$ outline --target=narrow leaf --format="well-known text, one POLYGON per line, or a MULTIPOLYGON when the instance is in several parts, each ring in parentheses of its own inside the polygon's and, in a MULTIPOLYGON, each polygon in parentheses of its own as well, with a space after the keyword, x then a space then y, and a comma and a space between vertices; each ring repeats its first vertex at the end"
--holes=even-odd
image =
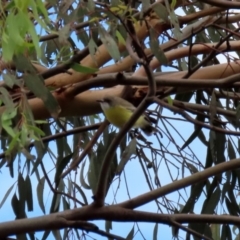
POLYGON ((210 122, 212 125, 216 114, 217 101, 215 93, 213 91, 212 96, 210 103, 210 106, 209 111, 210 109, 209 115, 210 113, 210 122))
POLYGON ((232 140, 228 139, 228 155, 230 159, 236 159, 236 155, 231 141, 232 140))
POLYGON ((158 229, 158 223, 156 223, 154 227, 153 236, 153 240, 157 240, 158 238, 157 239, 158 229))
POLYGON ((111 35, 100 25, 99 25, 98 29, 100 37, 100 38, 108 51, 112 58, 116 61, 120 60, 120 54, 117 43, 115 41, 111 35))
POLYGON ((84 161, 81 168, 80 173, 80 182, 82 186, 86 189, 92 189, 90 187, 86 182, 84 178, 84 169, 86 161, 84 161))
POLYGON ((82 197, 85 204, 86 205, 88 205, 88 202, 86 196, 84 192, 76 183, 72 182, 75 188, 78 190, 82 197))
POLYGON ((168 64, 168 60, 165 55, 163 51, 159 45, 158 36, 154 29, 151 28, 150 31, 150 47, 154 55, 157 59, 162 65, 166 65, 168 64))
POLYGON ((39 205, 44 214, 45 214, 45 207, 43 201, 43 195, 44 189, 45 177, 42 177, 38 183, 37 188, 37 196, 39 205))
POLYGON ((1 209, 6 200, 10 194, 14 186, 14 183, 7 191, 4 196, 1 202, 0 203, 0 209, 1 209))
POLYGON ((128 234, 126 238, 126 240, 132 240, 134 236, 134 225, 133 228, 131 230, 128 234))
POLYGON ((73 155, 73 153, 72 153, 67 156, 61 159, 58 159, 56 168, 55 181, 56 186, 57 188, 60 180, 60 176, 68 163, 69 163, 73 155))
POLYGON ((75 62, 72 66, 71 64, 71 68, 76 71, 78 72, 85 73, 89 74, 94 73, 98 71, 98 69, 94 68, 87 67, 76 63, 75 62))
POLYGON ((28 175, 27 176, 25 180, 26 192, 26 199, 28 210, 29 211, 33 211, 33 203, 32 188, 31 181, 28 175))
POLYGON ((24 76, 24 81, 27 87, 39 98, 44 102, 45 106, 49 111, 51 114, 53 118, 57 118, 60 112, 61 111, 57 101, 56 100, 48 89, 47 89, 42 80, 40 77, 34 74, 29 74, 24 76))
POLYGON ((25 210, 25 206, 26 192, 26 188, 24 179, 21 173, 19 173, 18 180, 18 184, 19 200, 19 207, 24 210, 25 210))
POLYGON ((167 10, 165 6, 161 3, 159 2, 156 6, 155 3, 153 9, 160 19, 161 19, 165 22, 168 22, 169 18, 168 20, 169 15, 167 10))
POLYGON ((136 153, 136 138, 133 138, 128 145, 124 151, 123 151, 119 165, 118 165, 116 174, 121 174, 121 173, 124 168, 124 167, 129 159, 130 159, 131 155, 136 153))

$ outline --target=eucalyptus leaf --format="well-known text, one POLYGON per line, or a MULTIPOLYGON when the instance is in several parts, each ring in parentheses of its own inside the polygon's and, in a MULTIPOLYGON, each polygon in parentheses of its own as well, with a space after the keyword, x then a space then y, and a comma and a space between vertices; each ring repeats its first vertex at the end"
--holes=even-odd
POLYGON ((37 188, 37 197, 39 205, 39 206, 45 215, 45 206, 43 201, 44 187, 45 181, 45 177, 42 177, 38 183, 37 188))
POLYGON ((24 76, 24 81, 27 87, 38 97, 43 100, 44 103, 46 107, 49 111, 53 118, 57 118, 60 112, 61 111, 58 103, 51 93, 44 85, 43 81, 40 77, 33 74, 29 74, 24 76))
POLYGON ((102 41, 106 48, 108 52, 115 61, 116 62, 120 60, 120 53, 116 42, 113 38, 104 28, 99 25, 98 29, 101 41, 102 41))

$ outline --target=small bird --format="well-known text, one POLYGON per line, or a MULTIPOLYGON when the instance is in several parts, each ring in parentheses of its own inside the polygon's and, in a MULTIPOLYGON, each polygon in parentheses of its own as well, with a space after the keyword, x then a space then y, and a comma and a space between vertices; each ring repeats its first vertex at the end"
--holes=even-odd
MULTIPOLYGON (((136 109, 136 107, 129 102, 125 100, 122 98, 115 96, 106 96, 101 100, 97 100, 100 104, 103 111, 108 121, 118 128, 122 128, 128 120, 129 120, 133 113, 136 109)), ((150 136, 155 130, 155 128, 151 126, 151 123, 147 116, 143 113, 138 119, 133 126, 133 128, 139 128, 148 136, 150 136)))

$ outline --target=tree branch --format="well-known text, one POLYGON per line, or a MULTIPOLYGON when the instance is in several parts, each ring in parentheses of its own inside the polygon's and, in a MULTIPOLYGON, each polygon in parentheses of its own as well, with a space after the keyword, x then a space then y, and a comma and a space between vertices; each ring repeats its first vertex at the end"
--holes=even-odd
MULTIPOLYGON (((208 168, 203 171, 194 174, 190 176, 171 183, 166 185, 162 187, 144 194, 140 195, 139 196, 121 203, 116 205, 124 208, 133 209, 141 206, 156 199, 173 192, 182 188, 184 188, 200 182, 206 180, 206 179, 215 175, 235 169, 240 168, 240 159, 236 159, 228 162, 221 163, 215 166, 208 168)), ((179 220, 174 219, 177 221, 179 220)))
MULTIPOLYGON (((229 224, 240 225, 240 218, 237 216, 228 215, 192 214, 162 214, 147 212, 139 211, 128 209, 123 208, 118 206, 105 206, 100 208, 96 208, 92 205, 93 206, 87 206, 73 210, 69 210, 58 213, 54 213, 44 216, 25 219, 19 219, 12 221, 0 223, 0 235, 1 239, 8 236, 13 235, 24 233, 65 228, 70 228, 68 227, 86 229, 90 223, 85 221, 98 220, 105 220, 121 222, 149 222, 160 223, 168 225, 173 225, 173 221, 180 223, 208 223, 229 224)), ((239 160, 232 160, 236 161, 240 162, 239 160)))

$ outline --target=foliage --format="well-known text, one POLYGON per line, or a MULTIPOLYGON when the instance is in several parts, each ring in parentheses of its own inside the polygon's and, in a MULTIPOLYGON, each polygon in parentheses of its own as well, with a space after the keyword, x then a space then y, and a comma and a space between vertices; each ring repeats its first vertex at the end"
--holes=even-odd
POLYGON ((13 235, 15 239, 88 239, 101 236, 111 239, 149 239, 149 227, 146 231, 142 222, 151 223, 151 238, 156 239, 174 237, 178 239, 239 239, 240 212, 239 203, 240 166, 239 155, 240 141, 239 136, 240 118, 239 91, 239 12, 240 3, 235 1, 147 1, 67 1, 16 0, 1 2, 1 81, 0 92, 1 167, 2 195, 0 202, 0 213, 4 222, 0 223, 0 239, 13 235), (107 94, 122 96, 138 107, 131 120, 119 131, 103 120, 100 107, 97 101, 107 94), (148 107, 147 113, 155 126, 157 132, 147 139, 140 131, 129 130, 133 123, 148 107), (162 225, 170 225, 172 232, 162 231, 162 225))

